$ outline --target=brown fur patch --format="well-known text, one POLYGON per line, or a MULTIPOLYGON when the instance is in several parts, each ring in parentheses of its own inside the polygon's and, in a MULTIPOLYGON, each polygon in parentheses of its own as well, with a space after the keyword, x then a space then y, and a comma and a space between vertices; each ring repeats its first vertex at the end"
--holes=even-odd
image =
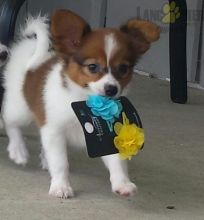
POLYGON ((125 33, 128 34, 132 41, 132 46, 136 52, 141 54, 140 55, 144 54, 150 47, 151 43, 159 39, 160 35, 160 28, 155 24, 149 21, 134 19, 130 19, 125 25, 121 26, 120 30, 125 33))
POLYGON ((84 58, 87 59, 93 58, 99 60, 99 58, 102 63, 103 61, 103 65, 106 65, 106 55, 104 49, 105 45, 104 44, 104 38, 107 34, 111 33, 111 29, 98 29, 100 30, 93 31, 85 36, 82 41, 82 45, 79 51, 80 55, 84 58))
POLYGON ((45 114, 44 105, 42 98, 45 81, 49 72, 53 65, 57 62, 57 58, 55 57, 47 61, 34 71, 28 71, 27 75, 26 76, 23 88, 24 95, 27 103, 30 109, 33 113, 37 124, 40 127, 44 125, 46 118, 45 114))
POLYGON ((146 40, 150 43, 158 40, 160 36, 160 28, 155 24, 149 21, 134 19, 128 21, 127 25, 129 29, 136 29, 140 30, 143 34, 146 40))
POLYGON ((55 11, 52 15, 51 24, 51 30, 53 42, 53 45, 56 51, 57 51, 63 56, 68 56, 68 57, 74 53, 80 46, 82 37, 87 33, 91 31, 90 27, 84 19, 72 12, 68 10, 60 9, 55 11))
POLYGON ((87 87, 87 84, 90 82, 96 81, 100 79, 103 75, 104 74, 99 73, 92 75, 88 73, 87 72, 85 69, 87 67, 84 67, 76 62, 72 59, 64 69, 65 75, 66 73, 69 77, 69 78, 82 87, 87 87))
POLYGON ((126 77, 120 79, 119 82, 122 89, 123 89, 128 85, 132 78, 133 74, 132 68, 130 71, 126 76, 126 77))

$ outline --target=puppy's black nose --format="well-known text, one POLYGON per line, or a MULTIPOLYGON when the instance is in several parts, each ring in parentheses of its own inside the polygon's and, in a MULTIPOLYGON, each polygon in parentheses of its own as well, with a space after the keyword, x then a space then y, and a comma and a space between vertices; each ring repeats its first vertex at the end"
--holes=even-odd
POLYGON ((105 85, 105 89, 104 87, 105 91, 105 95, 111 97, 115 96, 118 92, 118 90, 117 86, 113 85, 105 85))
POLYGON ((8 56, 8 52, 6 51, 4 51, 0 53, 0 60, 5 61, 6 60, 8 56))

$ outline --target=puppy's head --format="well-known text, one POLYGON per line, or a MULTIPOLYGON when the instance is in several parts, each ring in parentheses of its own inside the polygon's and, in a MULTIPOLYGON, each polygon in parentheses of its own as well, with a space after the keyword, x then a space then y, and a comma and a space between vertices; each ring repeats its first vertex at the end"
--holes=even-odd
POLYGON ((6 46, 0 43, 0 68, 2 66, 6 63, 8 56, 8 50, 6 46))
POLYGON ((130 81, 132 77, 133 68, 138 59, 149 49, 151 43, 159 38, 160 31, 156 25, 147 21, 132 19, 119 28, 108 28, 93 30, 90 27, 82 18, 70 11, 66 10, 56 10, 52 16, 51 25, 51 32, 53 41, 53 45, 55 49, 65 62, 65 71, 72 80, 82 87, 86 87, 89 89, 95 94, 113 97, 119 96, 130 81))

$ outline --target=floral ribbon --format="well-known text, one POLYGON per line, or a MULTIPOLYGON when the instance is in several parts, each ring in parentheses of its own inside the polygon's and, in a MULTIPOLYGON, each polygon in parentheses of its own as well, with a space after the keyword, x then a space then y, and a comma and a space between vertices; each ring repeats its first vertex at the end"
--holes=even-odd
POLYGON ((124 123, 116 122, 114 126, 114 130, 117 136, 113 138, 114 144, 117 149, 118 149, 121 159, 126 160, 124 159, 128 159, 130 160, 132 156, 137 154, 138 152, 142 147, 144 143, 144 133, 143 129, 139 127, 135 124, 134 123, 130 124, 129 120, 126 115, 122 110, 122 105, 119 100, 115 100, 102 96, 92 95, 94 96, 89 96, 88 100, 86 102, 87 106, 91 108, 91 112, 96 116, 99 116, 106 121, 110 131, 111 133, 113 130, 113 123, 114 123, 116 119, 118 119, 121 113, 122 111, 122 116, 123 122, 124 123))
POLYGON ((114 144, 117 149, 118 149, 121 159, 126 160, 124 159, 128 159, 130 160, 133 155, 136 155, 143 145, 144 143, 144 134, 143 129, 136 126, 136 124, 131 124, 130 125, 129 120, 124 112, 122 112, 123 124, 119 122, 116 122, 114 126, 114 130, 117 135, 114 139, 114 144))
POLYGON ((110 98, 102 96, 94 95, 90 96, 86 102, 87 106, 91 108, 91 112, 96 116, 99 116, 106 121, 110 131, 111 133, 113 130, 113 124, 118 117, 119 119, 119 116, 122 110, 122 106, 119 100, 110 99, 110 98))

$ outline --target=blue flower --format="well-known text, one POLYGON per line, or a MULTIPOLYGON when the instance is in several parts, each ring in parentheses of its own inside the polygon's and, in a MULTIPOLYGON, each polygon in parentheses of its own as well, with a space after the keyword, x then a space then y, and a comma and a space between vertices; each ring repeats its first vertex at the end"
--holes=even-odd
POLYGON ((86 102, 87 106, 91 108, 92 113, 96 116, 100 116, 103 119, 112 124, 115 120, 117 118, 119 118, 119 116, 122 110, 122 106, 119 100, 110 99, 110 98, 102 96, 94 95, 90 96, 86 102))

